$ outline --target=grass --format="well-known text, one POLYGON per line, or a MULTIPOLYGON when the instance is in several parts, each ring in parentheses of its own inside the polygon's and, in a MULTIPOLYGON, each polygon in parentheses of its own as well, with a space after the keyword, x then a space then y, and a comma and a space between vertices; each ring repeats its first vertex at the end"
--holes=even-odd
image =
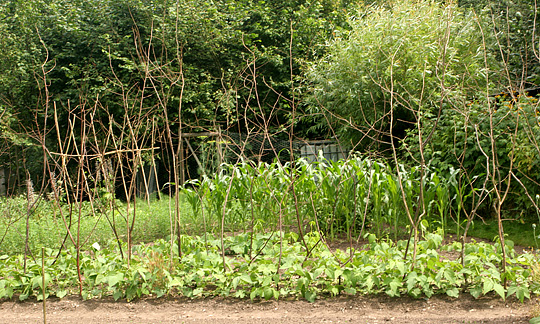
MULTIPOLYGON (((515 245, 522 246, 526 248, 530 248, 539 249, 540 247, 537 243, 540 243, 538 238, 535 242, 535 237, 532 225, 532 223, 522 223, 518 221, 507 221, 503 223, 505 238, 513 241, 515 245)), ((497 220, 486 220, 485 223, 479 220, 473 223, 475 224, 470 229, 468 235, 469 236, 485 239, 492 241, 496 241, 499 237, 497 220)), ((540 230, 537 229, 536 235, 540 235, 540 230)))
MULTIPOLYGON (((130 221, 133 216, 133 210, 136 211, 136 220, 132 235, 132 243, 149 243, 159 239, 170 240, 170 228, 175 226, 171 219, 174 215, 174 200, 166 199, 154 200, 149 204, 143 200, 138 200, 130 205, 130 221)), ((17 197, 0 199, 0 236, 0 254, 20 254, 24 253, 25 244, 27 203, 25 197, 17 197)), ((30 214, 29 231, 29 246, 31 251, 36 252, 43 246, 54 248, 60 247, 66 236, 65 226, 59 211, 52 202, 42 200, 30 214)), ((107 214, 93 213, 89 202, 84 202, 81 209, 80 237, 83 247, 87 248, 97 241, 102 247, 116 238, 112 230, 113 216, 109 211, 107 214)), ((182 196, 180 209, 182 233, 193 236, 200 235, 205 232, 214 233, 219 232, 220 225, 218 219, 202 213, 195 214, 186 199, 182 196)), ((539 249, 540 239, 535 239, 540 233, 540 227, 535 233, 531 223, 516 221, 505 221, 504 226, 506 238, 511 240, 517 245, 529 248, 539 249)), ((489 220, 482 222, 478 220, 474 222, 469 231, 468 236, 495 241, 498 237, 498 229, 496 220, 489 220)), ((126 235, 126 217, 127 203, 117 202, 118 207, 114 215, 114 226, 120 239, 125 241, 126 235)), ((244 227, 237 219, 231 219, 225 228, 225 232, 236 232, 244 227)), ((77 230, 79 215, 79 210, 73 210, 72 217, 71 231, 75 234, 77 230)), ((63 215, 69 215, 68 206, 63 206, 63 215)), ((448 224, 449 233, 455 228, 455 224, 448 224)), ((67 238, 67 247, 72 246, 71 239, 67 238)))
MULTIPOLYGON (((97 241, 101 245, 105 245, 115 239, 113 225, 120 239, 125 241, 127 224, 125 216, 127 211, 127 204, 117 201, 118 206, 113 215, 110 211, 106 213, 92 212, 89 202, 83 202, 81 210, 72 210, 70 229, 75 240, 80 218, 80 240, 83 248, 87 248, 97 241)), ((136 219, 132 234, 132 243, 152 242, 158 239, 169 239, 171 224, 168 199, 154 201, 149 205, 144 201, 138 201, 130 206, 130 221, 132 218, 134 209, 136 219)), ((29 249, 35 253, 43 246, 50 248, 59 248, 66 237, 66 226, 59 211, 51 201, 41 201, 30 214, 29 225, 29 249)), ((4 207, 0 208, 0 254, 23 254, 25 249, 27 201, 22 197, 3 198, 0 203, 4 207)), ((188 224, 188 220, 193 218, 188 206, 181 206, 182 224, 188 224)), ((69 225, 69 207, 65 204, 61 211, 69 225)), ((71 239, 66 238, 66 247, 73 246, 71 239)))

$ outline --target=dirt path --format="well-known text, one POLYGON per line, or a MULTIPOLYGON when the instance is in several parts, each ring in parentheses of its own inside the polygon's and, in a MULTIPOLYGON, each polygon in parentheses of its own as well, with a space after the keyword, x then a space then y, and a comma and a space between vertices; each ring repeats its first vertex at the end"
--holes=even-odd
MULTIPOLYGON (((47 323, 54 323, 220 323, 269 323, 273 324, 308 323, 403 323, 407 324, 468 323, 528 323, 530 309, 533 302, 529 301, 523 304, 513 301, 507 303, 498 299, 485 297, 475 300, 469 296, 463 296, 458 299, 443 297, 434 297, 429 300, 404 298, 371 297, 337 298, 319 300, 314 303, 303 301, 266 301, 253 303, 248 300, 225 299, 217 298, 213 299, 185 300, 146 299, 130 303, 99 300, 85 301, 72 297, 61 300, 55 299, 47 300, 47 323)), ((0 323, 18 324, 23 323, 43 323, 42 304, 37 302, 23 302, 8 301, 0 303, 0 323)))

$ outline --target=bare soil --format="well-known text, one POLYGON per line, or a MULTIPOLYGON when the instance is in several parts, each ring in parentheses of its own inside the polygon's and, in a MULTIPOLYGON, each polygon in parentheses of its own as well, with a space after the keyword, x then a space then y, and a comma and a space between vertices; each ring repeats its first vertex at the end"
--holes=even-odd
MULTIPOLYGON (((143 299, 131 303, 109 300, 90 300, 84 301, 75 297, 68 297, 61 300, 53 298, 47 300, 47 323, 218 323, 270 323, 274 324, 307 323, 400 323, 408 324, 471 323, 529 323, 530 311, 537 301, 527 301, 523 304, 513 300, 506 302, 494 297, 483 297, 476 300, 467 294, 456 299, 437 295, 427 300, 423 299, 378 297, 343 297, 322 299, 312 303, 302 300, 268 301, 252 302, 248 300, 227 299, 219 298, 191 300, 185 299, 143 299)), ((43 323, 43 308, 41 302, 31 301, 2 301, 0 305, 0 323, 43 323)))

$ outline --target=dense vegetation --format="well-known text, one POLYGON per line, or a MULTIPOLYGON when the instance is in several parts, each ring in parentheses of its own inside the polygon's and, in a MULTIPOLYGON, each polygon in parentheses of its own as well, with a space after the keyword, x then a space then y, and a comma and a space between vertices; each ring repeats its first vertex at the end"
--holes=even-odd
POLYGON ((477 296, 493 292, 504 298, 514 295, 521 300, 540 290, 535 255, 517 255, 505 232, 506 223, 526 227, 537 249, 536 223, 540 223, 540 157, 539 62, 536 8, 526 0, 501 6, 498 1, 390 1, 288 0, 276 2, 235 0, 205 1, 139 0, 13 1, 0 3, 0 175, 6 181, 7 197, 0 198, 0 298, 18 295, 22 299, 47 291, 61 297, 76 290, 84 298, 109 295, 130 300, 145 295, 181 294, 190 297, 214 295, 260 298, 300 296, 312 301, 319 295, 382 293, 428 297, 438 292, 457 297, 462 291, 477 296), (348 155, 346 160, 332 161, 321 155, 298 158, 301 142, 333 139, 348 155), (495 224, 494 244, 470 243, 467 236, 485 221, 495 224), (336 238, 348 243, 347 252, 327 247, 336 238), (273 150, 273 163, 262 158, 264 150, 273 150), (198 172, 190 173, 185 163, 196 163, 198 172), (441 243, 448 234, 455 235, 455 242, 441 243))
POLYGON ((300 159, 296 167, 282 163, 225 165, 219 176, 190 183, 181 189, 180 200, 182 234, 179 240, 172 231, 171 200, 133 201, 131 207, 115 200, 113 209, 105 196, 96 201, 70 205, 43 200, 29 211, 27 197, 4 199, 0 257, 3 265, 0 275, 0 298, 39 299, 52 295, 62 298, 68 294, 79 293, 84 299, 109 296, 130 300, 146 296, 178 295, 192 298, 206 296, 227 296, 271 299, 276 298, 301 297, 311 301, 324 296, 386 293, 391 296, 409 295, 415 297, 443 294, 454 297, 466 292, 476 297, 494 293, 504 299, 513 296, 522 301, 540 292, 537 257, 531 253, 517 253, 511 240, 492 243, 456 241, 442 244, 448 232, 460 234, 461 223, 451 219, 452 201, 461 193, 455 182, 442 181, 436 173, 429 174, 424 185, 424 201, 417 200, 423 179, 417 169, 403 174, 407 200, 400 199, 396 175, 388 165, 356 156, 347 161, 312 163, 300 159), (412 209, 424 207, 427 213, 419 225, 422 238, 418 240, 405 239, 411 227, 406 220, 404 202, 412 209), (137 225, 129 230, 130 212, 137 225), (26 228, 28 234, 26 241, 22 236, 26 228))
POLYGON ((193 298, 207 296, 233 296, 238 298, 265 299, 299 297, 312 301, 321 296, 326 296, 386 293, 390 296, 408 295, 416 297, 444 294, 457 298, 463 290, 476 297, 496 292, 503 299, 513 295, 521 301, 539 292, 537 267, 532 271, 523 267, 536 261, 531 254, 516 256, 512 247, 507 247, 512 257, 508 259, 509 270, 502 275, 496 264, 501 261, 500 245, 481 243, 468 245, 464 264, 444 257, 434 249, 442 248, 445 254, 459 254, 463 247, 458 243, 441 247, 442 236, 433 233, 419 244, 417 259, 404 258, 405 241, 397 243, 388 242, 378 243, 373 235, 369 237, 370 242, 365 249, 333 250, 320 243, 321 239, 315 232, 303 237, 310 249, 309 257, 305 255, 303 245, 293 233, 285 235, 275 232, 263 234, 245 234, 226 238, 224 242, 211 235, 206 238, 183 236, 186 256, 180 260, 170 258, 171 244, 159 239, 150 246, 134 246, 132 259, 129 268, 121 257, 118 248, 113 246, 103 249, 96 243, 79 259, 74 258, 75 248, 58 253, 48 248, 34 261, 28 262, 26 271, 22 272, 22 257, 4 255, 0 257, 4 266, 0 270, 0 298, 12 298, 15 294, 21 301, 33 296, 39 299, 53 295, 61 298, 78 290, 84 299, 110 296, 116 299, 125 298, 129 300, 149 296, 159 297, 170 294, 193 298), (226 261, 221 254, 222 243, 228 248, 226 261), (502 283, 505 278, 512 282, 506 290, 502 283))

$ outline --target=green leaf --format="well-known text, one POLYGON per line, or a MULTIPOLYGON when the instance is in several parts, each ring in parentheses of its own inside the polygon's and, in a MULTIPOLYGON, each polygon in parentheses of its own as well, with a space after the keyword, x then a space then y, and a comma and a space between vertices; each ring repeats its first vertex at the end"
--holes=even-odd
POLYGON ((386 293, 390 296, 395 297, 393 296, 398 296, 400 295, 398 290, 401 285, 401 282, 399 281, 400 280, 396 278, 389 282, 389 289, 386 290, 386 293))
POLYGON ((407 282, 406 280, 407 286, 407 291, 410 292, 413 290, 416 284, 417 280, 417 274, 414 270, 413 272, 410 272, 407 276, 407 282))
POLYGON ((262 288, 255 288, 250 294, 250 298, 252 301, 257 297, 260 295, 261 289, 262 288))
POLYGON ((374 285, 374 281, 373 280, 372 275, 369 275, 366 280, 365 283, 368 290, 369 291, 371 291, 374 285))
POLYGON ((139 267, 138 266, 137 271, 143 280, 146 281, 147 279, 146 275, 146 271, 143 267, 139 267))
POLYGON ((113 292, 113 297, 115 301, 116 301, 123 297, 123 292, 119 290, 115 290, 114 294, 113 292))
POLYGON ((168 286, 169 287, 183 286, 183 284, 184 284, 182 280, 178 278, 173 278, 173 279, 169 281, 168 286))
POLYGON ((482 294, 482 287, 479 285, 474 287, 469 290, 470 294, 475 298, 477 298, 481 296, 482 294))
POLYGON ((232 289, 236 289, 240 281, 240 277, 237 277, 233 278, 233 279, 231 283, 232 289))
MULTIPOLYGON (((32 289, 38 287, 42 289, 43 284, 41 276, 36 276, 31 279, 31 285, 32 289)), ((46 275, 46 282, 47 280, 47 273, 46 275)), ((50 275, 49 278, 50 280, 50 275)))
POLYGON ((274 297, 274 289, 270 287, 265 287, 263 290, 263 296, 265 300, 269 300, 274 297))
POLYGON ((203 288, 199 287, 195 289, 194 289, 192 293, 193 296, 198 296, 202 294, 204 290, 203 288))
POLYGON ((496 293, 504 300, 505 300, 505 291, 504 287, 500 284, 495 282, 493 288, 496 293))
POLYGON ((356 295, 357 291, 355 288, 347 287, 349 288, 345 288, 344 291, 348 294, 352 295, 356 295))
POLYGON ((316 298, 317 294, 314 292, 310 290, 306 290, 305 295, 304 293, 304 297, 307 301, 311 302, 314 302, 316 298))
POLYGON ((66 296, 68 292, 67 290, 61 290, 57 291, 55 295, 56 295, 56 297, 60 298, 60 299, 66 296))
POLYGON ((264 276, 263 283, 262 281, 261 286, 265 287, 270 285, 272 282, 272 280, 273 278, 269 276, 265 277, 264 276))
POLYGON ((280 292, 278 290, 272 289, 273 291, 273 295, 274 299, 278 300, 279 298, 280 292))
POLYGON ((492 279, 488 277, 484 279, 482 292, 484 295, 488 293, 489 292, 494 289, 494 284, 493 279, 492 279))
POLYGON ((540 317, 535 317, 531 319, 529 321, 530 324, 540 324, 540 317))
MULTIPOLYGON (((314 270, 313 271, 312 279, 314 280, 318 278, 324 271, 324 269, 322 268, 318 268, 314 270)), ((341 275, 343 272, 343 270, 339 269, 337 271, 336 269, 335 276, 337 277, 341 276, 341 275)))
POLYGON ((243 274, 240 278, 241 280, 248 284, 252 284, 254 283, 250 275, 246 274, 243 274))
POLYGON ((122 273, 118 273, 116 274, 107 276, 104 280, 105 281, 109 284, 110 288, 114 286, 124 279, 124 274, 122 273))
POLYGON ((513 285, 508 288, 507 294, 507 298, 513 294, 515 294, 518 299, 522 302, 523 302, 525 298, 530 299, 530 293, 528 287, 524 286, 519 286, 513 285))
POLYGON ((517 290, 516 291, 516 297, 521 301, 519 302, 523 302, 525 298, 531 299, 530 298, 529 291, 527 287, 522 286, 518 286, 517 290))
POLYGON ((507 298, 516 293, 517 289, 517 286, 513 285, 509 287, 507 291, 507 295, 506 296, 507 298))
POLYGON ((402 275, 405 274, 405 266, 404 262, 400 261, 397 261, 396 263, 396 267, 399 271, 401 276, 402 275))
POLYGON ((451 271, 453 270, 447 268, 447 269, 444 270, 444 275, 445 279, 447 279, 450 284, 454 285, 456 283, 456 279, 454 271, 451 271))
MULTIPOLYGON (((42 301, 43 299, 43 295, 42 293, 38 293, 36 297, 37 301, 42 301)), ((46 300, 49 296, 49 293, 45 293, 45 298, 46 300)))
POLYGON ((446 292, 447 295, 451 297, 458 298, 459 296, 459 290, 455 287, 448 289, 446 292))
POLYGON ((235 292, 234 297, 239 298, 241 299, 245 297, 246 295, 244 290, 239 290, 235 292))

